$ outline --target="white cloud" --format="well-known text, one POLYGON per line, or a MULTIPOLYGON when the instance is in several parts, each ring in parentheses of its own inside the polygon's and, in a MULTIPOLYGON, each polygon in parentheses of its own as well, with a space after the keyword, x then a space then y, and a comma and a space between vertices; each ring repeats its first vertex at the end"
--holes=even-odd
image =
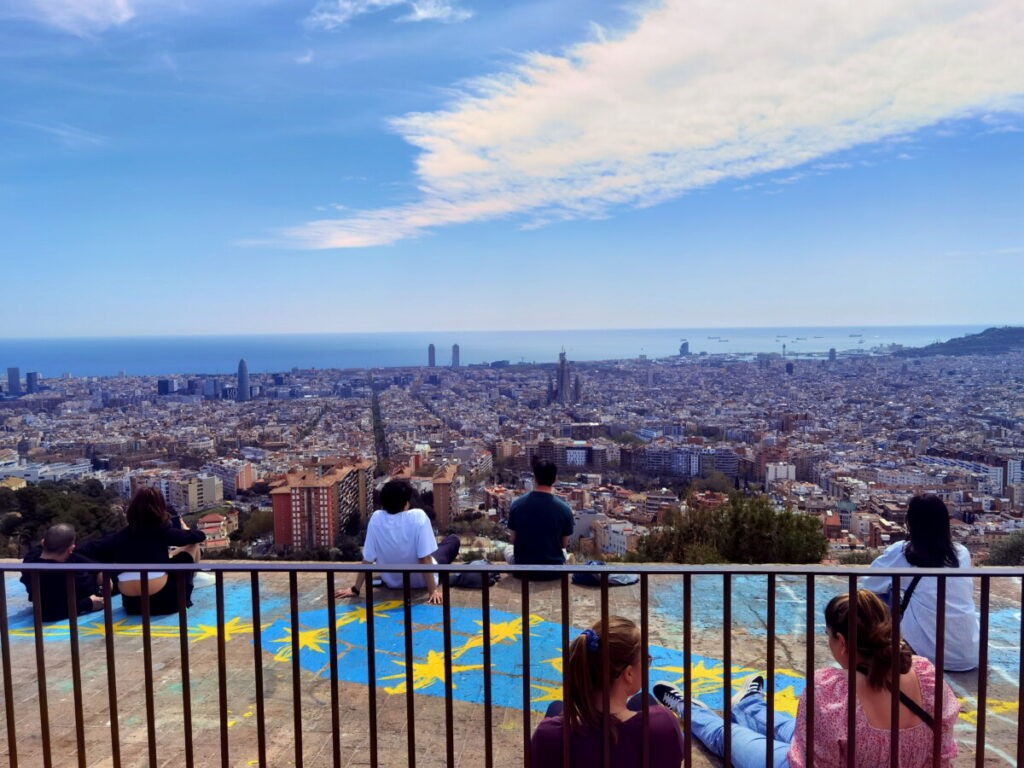
POLYGON ((49 123, 42 123, 18 120, 8 120, 8 123, 44 133, 52 137, 65 147, 74 149, 99 146, 106 143, 106 137, 68 124, 59 122, 49 123))
POLYGON ((100 32, 110 27, 123 25, 136 16, 135 3, 130 0, 32 0, 30 4, 32 11, 45 22, 71 33, 81 35, 100 32))
POLYGON ((471 17, 471 12, 458 6, 455 0, 319 0, 305 21, 309 26, 333 29, 343 25, 356 16, 397 7, 407 9, 407 13, 397 20, 410 22, 431 20, 450 23, 462 21, 471 17))
POLYGON ((312 50, 308 50, 306 53, 295 57, 294 58, 295 63, 302 64, 309 64, 313 62, 314 58, 314 53, 312 50))
MULTIPOLYGON (((1024 62, 1019 42, 1024 36, 1024 8, 1018 0, 863 0, 857 3, 823 3, 818 0, 788 0, 784 14, 773 2, 722 3, 717 0, 666 0, 639 13, 633 28, 580 44, 559 55, 529 54, 515 68, 475 80, 446 108, 396 119, 393 127, 420 152, 415 163, 421 199, 409 204, 356 212, 345 218, 313 221, 281 231, 278 242, 309 248, 341 248, 389 244, 442 226, 512 216, 526 217, 532 224, 606 215, 620 206, 648 206, 724 180, 795 167, 862 143, 896 139, 943 120, 1019 109, 1024 86, 1024 62)), ((392 4, 398 0, 336 0, 334 10, 392 4)))

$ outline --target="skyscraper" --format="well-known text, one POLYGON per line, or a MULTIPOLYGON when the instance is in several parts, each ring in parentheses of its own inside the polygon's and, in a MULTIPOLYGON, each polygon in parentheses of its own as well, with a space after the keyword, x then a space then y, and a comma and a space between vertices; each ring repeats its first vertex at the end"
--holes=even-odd
POLYGON ((436 353, 435 346, 432 342, 428 347, 428 367, 436 367, 436 353))
POLYGON ((460 349, 458 344, 453 344, 452 349, 452 357, 451 368, 458 368, 460 364, 460 360, 459 357, 460 353, 460 349))
POLYGON ((37 372, 26 372, 26 392, 29 394, 34 394, 39 391, 38 382, 40 374, 37 372))
POLYGON ((246 402, 250 400, 250 389, 248 368, 245 359, 241 359, 238 366, 236 402, 246 402))
POLYGON ((559 361, 557 381, 557 393, 556 398, 558 403, 563 404, 570 402, 571 395, 570 382, 570 371, 564 348, 559 355, 559 361))
POLYGON ((829 351, 829 358, 828 358, 830 362, 835 362, 837 358, 837 353, 835 348, 830 348, 829 351))
POLYGON ((8 387, 7 391, 10 396, 21 396, 20 373, 20 369, 17 367, 10 367, 7 369, 8 387))

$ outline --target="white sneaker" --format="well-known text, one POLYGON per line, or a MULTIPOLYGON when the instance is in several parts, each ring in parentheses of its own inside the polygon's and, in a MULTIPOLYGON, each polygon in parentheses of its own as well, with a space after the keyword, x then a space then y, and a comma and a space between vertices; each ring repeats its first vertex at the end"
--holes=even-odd
POLYGON ((199 571, 194 574, 193 583, 193 589, 195 589, 212 586, 216 583, 216 580, 214 574, 206 571, 199 571))
MULTIPOLYGON (((672 684, 664 681, 659 681, 654 684, 652 688, 655 698, 664 706, 673 712, 682 720, 685 716, 685 699, 682 693, 672 684)), ((706 704, 695 698, 691 702, 692 706, 697 706, 705 709, 709 709, 706 704)))
POLYGON ((732 697, 732 706, 735 707, 744 699, 749 696, 764 696, 765 682, 763 675, 756 674, 748 677, 741 684, 740 690, 732 697))

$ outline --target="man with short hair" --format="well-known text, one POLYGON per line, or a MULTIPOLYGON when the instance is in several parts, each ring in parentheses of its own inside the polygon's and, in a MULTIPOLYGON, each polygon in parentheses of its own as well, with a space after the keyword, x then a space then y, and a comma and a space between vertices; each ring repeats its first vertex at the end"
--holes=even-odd
MULTIPOLYGON (((23 562, 28 563, 41 563, 94 562, 75 553, 77 535, 73 526, 65 523, 58 523, 50 527, 44 534, 41 547, 30 552, 23 562)), ((67 571, 39 571, 39 591, 41 606, 41 619, 45 622, 59 621, 68 619, 67 571)), ((78 615, 101 609, 103 605, 103 599, 96 595, 98 572, 74 572, 73 577, 78 615)), ((29 600, 33 602, 32 573, 25 571, 20 578, 29 593, 29 600)))
MULTIPOLYGON (((392 480, 384 484, 380 494, 382 508, 375 511, 369 521, 363 551, 363 562, 367 564, 390 565, 415 564, 450 564, 457 555, 460 544, 457 536, 449 535, 438 546, 430 520, 422 509, 411 509, 413 490, 409 482, 392 480)), ((410 585, 414 588, 427 588, 428 604, 441 605, 443 598, 435 573, 415 573, 410 575, 410 585)), ((336 591, 337 598, 358 597, 365 581, 365 573, 358 573, 353 587, 336 591)), ((403 574, 394 572, 381 572, 381 578, 390 589, 403 588, 403 574)))
MULTIPOLYGON (((506 557, 510 564, 533 565, 563 565, 566 561, 565 549, 568 545, 575 524, 572 511, 568 504, 554 495, 553 489, 557 476, 557 467, 551 460, 540 459, 533 462, 533 471, 535 482, 534 490, 516 499, 511 505, 508 521, 514 552, 506 557)), ((555 579, 559 577, 558 573, 549 575, 532 574, 531 579, 555 579)))

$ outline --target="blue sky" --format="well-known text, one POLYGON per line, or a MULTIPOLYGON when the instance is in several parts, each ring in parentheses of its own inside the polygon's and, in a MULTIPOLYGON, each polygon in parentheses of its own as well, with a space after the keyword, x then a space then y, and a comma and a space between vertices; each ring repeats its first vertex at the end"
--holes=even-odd
POLYGON ((1021 323, 1024 255, 1024 13, 1017 0, 865 0, 859 4, 782 3, 435 0, 13 0, 0 9, 0 271, 6 289, 0 307, 0 337, 559 328, 1021 323))

